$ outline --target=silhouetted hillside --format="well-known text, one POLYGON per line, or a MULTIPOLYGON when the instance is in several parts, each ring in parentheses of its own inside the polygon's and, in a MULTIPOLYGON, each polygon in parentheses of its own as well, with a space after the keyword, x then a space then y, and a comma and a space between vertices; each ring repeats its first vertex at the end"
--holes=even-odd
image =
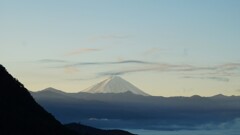
MULTIPOLYGON (((0 65, 0 108, 1 106, 0 113, 0 135, 98 135, 99 132, 101 132, 101 135, 133 135, 127 132, 119 130, 111 130, 113 131, 102 130, 82 125, 78 124, 79 125, 70 124, 66 127, 56 120, 51 114, 46 111, 37 103, 35 101, 30 94, 26 88, 16 79, 10 75, 2 65, 0 65), (77 132, 73 131, 76 130, 77 132)), ((50 91, 45 91, 48 92, 50 91)))
POLYGON ((77 132, 81 134, 87 135, 91 134, 92 135, 135 135, 133 134, 132 134, 126 131, 120 130, 103 130, 87 126, 77 123, 73 123, 65 125, 67 127, 72 130, 77 132))
POLYGON ((28 91, 19 81, 11 76, 1 64, 0 67, 0 108, 1 106, 0 113, 0 135, 78 135, 65 127, 59 122, 50 114, 44 110, 41 106, 37 104, 28 91))

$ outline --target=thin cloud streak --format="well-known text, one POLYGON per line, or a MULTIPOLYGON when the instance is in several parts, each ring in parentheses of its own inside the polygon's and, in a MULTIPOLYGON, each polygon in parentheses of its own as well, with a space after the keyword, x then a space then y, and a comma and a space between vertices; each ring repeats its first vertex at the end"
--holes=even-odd
POLYGON ((84 81, 96 79, 101 77, 88 77, 86 78, 78 78, 66 79, 69 81, 84 81))
POLYGON ((97 36, 90 38, 89 39, 90 42, 96 42, 100 40, 109 40, 120 39, 124 39, 132 37, 128 35, 113 34, 108 34, 110 35, 105 35, 97 36))
POLYGON ((79 69, 75 67, 65 67, 64 69, 64 73, 70 74, 74 74, 79 72, 79 69))
MULTIPOLYGON (((230 81, 229 77, 238 76, 240 75, 240 63, 229 63, 213 66, 197 66, 186 64, 175 64, 161 63, 145 61, 137 60, 122 60, 124 61, 120 61, 98 62, 81 62, 69 64, 67 64, 60 66, 51 68, 64 68, 65 72, 68 73, 77 73, 78 71, 78 67, 83 66, 103 66, 127 64, 132 65, 133 63, 136 67, 137 64, 139 67, 131 68, 131 67, 119 70, 112 71, 100 72, 96 73, 96 78, 105 76, 122 75, 133 73, 144 72, 175 72, 184 73, 185 75, 180 77, 184 78, 199 79, 203 79, 201 80, 207 79, 219 81, 228 82, 230 81)), ((52 60, 46 60, 44 61, 51 62, 55 62, 52 60)), ((64 61, 58 60, 59 62, 63 62, 64 61)), ((92 78, 88 79, 86 80, 91 80, 92 78)))
POLYGON ((147 56, 159 53, 161 50, 162 49, 156 48, 152 48, 148 50, 143 53, 144 56, 147 56))
POLYGON ((118 61, 114 62, 115 61, 109 62, 81 62, 73 64, 65 65, 61 67, 76 66, 85 66, 90 65, 94 66, 95 64, 95 66, 100 65, 108 65, 123 64, 156 64, 156 63, 144 61, 134 60, 126 60, 122 61, 118 61))
POLYGON ((240 68, 240 63, 225 63, 227 64, 220 65, 218 68, 222 70, 235 70, 240 68))
POLYGON ((217 77, 215 76, 207 77, 193 76, 185 76, 182 78, 191 79, 199 79, 206 80, 207 79, 212 80, 225 82, 229 82, 230 80, 228 78, 224 77, 217 77))
POLYGON ((185 71, 190 69, 191 67, 188 65, 179 65, 163 64, 155 64, 155 65, 151 67, 139 68, 130 69, 118 71, 104 72, 97 74, 100 76, 105 76, 118 75, 122 75, 130 73, 138 72, 142 72, 157 71, 161 72, 178 71, 185 71))
POLYGON ((232 76, 236 75, 237 77, 238 73, 230 73, 229 71, 240 69, 240 63, 239 65, 237 64, 231 65, 233 64, 227 64, 218 66, 206 67, 200 67, 189 65, 184 65, 164 64, 156 63, 152 65, 149 65, 152 67, 147 67, 143 68, 141 67, 132 69, 128 69, 116 71, 102 72, 97 75, 100 76, 106 76, 117 75, 121 75, 138 72, 148 72, 152 71, 159 72, 181 72, 190 73, 212 71, 209 73, 202 73, 207 76, 206 77, 198 76, 186 76, 182 78, 202 79, 208 79, 227 82, 230 81, 230 80, 226 77, 230 75, 232 76))
POLYGON ((101 51, 101 49, 93 48, 81 48, 77 49, 73 51, 66 53, 65 56, 70 56, 79 55, 83 53, 94 52, 101 51))
POLYGON ((44 63, 65 63, 69 62, 64 60, 50 59, 40 59, 42 60, 38 60, 35 62, 44 63))

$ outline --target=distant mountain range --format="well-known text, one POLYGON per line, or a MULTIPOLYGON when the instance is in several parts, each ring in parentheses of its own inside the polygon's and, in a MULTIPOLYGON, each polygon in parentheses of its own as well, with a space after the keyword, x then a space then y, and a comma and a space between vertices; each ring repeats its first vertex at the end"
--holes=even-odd
POLYGON ((44 107, 63 123, 76 122, 102 128, 132 128, 143 129, 166 130, 191 129, 195 129, 197 126, 209 123, 220 123, 233 120, 240 117, 240 96, 225 96, 220 94, 210 97, 202 97, 197 95, 190 97, 172 97, 150 96, 136 94, 129 90, 119 92, 107 93, 90 93, 84 92, 72 93, 68 93, 52 88, 48 88, 41 91, 31 93, 38 103, 39 103, 44 107))
MULTIPOLYGON (((99 133, 107 135, 133 135, 130 133, 125 131, 117 130, 103 130, 79 124, 74 123, 70 124, 64 126, 49 113, 36 102, 26 88, 16 79, 10 75, 4 67, 0 64, 0 108, 1 106, 0 113, 0 135, 100 135, 99 133)), ((52 96, 56 95, 57 91, 53 90, 48 90, 41 93, 53 93, 52 96)))

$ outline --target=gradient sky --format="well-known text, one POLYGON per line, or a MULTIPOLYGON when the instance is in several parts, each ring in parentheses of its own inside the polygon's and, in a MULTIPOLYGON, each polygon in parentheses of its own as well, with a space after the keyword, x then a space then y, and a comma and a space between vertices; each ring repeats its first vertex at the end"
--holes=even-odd
POLYGON ((221 93, 227 95, 240 95, 240 0, 83 0, 0 0, 0 63, 2 64, 29 89, 33 91, 40 90, 48 87, 52 87, 70 92, 74 92, 82 90, 113 75, 119 75, 151 95, 170 96, 188 96, 195 95, 210 96, 221 93))

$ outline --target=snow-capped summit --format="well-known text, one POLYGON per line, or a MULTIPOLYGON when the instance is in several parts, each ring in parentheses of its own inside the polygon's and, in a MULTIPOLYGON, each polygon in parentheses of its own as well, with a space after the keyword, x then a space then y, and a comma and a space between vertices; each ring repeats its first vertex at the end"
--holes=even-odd
POLYGON ((95 93, 123 93, 129 91, 133 93, 134 94, 142 95, 146 96, 150 96, 149 95, 130 83, 118 76, 113 76, 97 84, 82 91, 82 92, 95 93))

